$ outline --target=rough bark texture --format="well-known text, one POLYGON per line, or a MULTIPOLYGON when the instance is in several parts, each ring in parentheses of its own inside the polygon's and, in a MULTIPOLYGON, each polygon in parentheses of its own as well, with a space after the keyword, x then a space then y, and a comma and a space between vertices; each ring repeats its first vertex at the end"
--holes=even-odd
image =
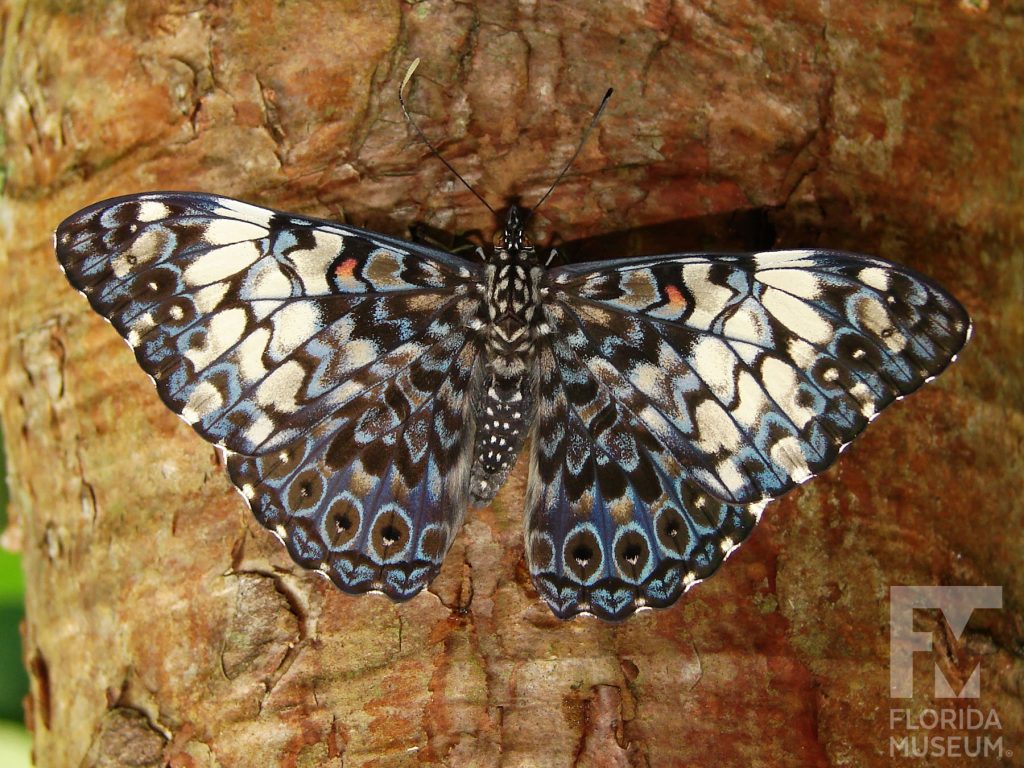
MULTIPOLYGON (((1019 1, 899 2, 420 2, 7 2, 2 11, 6 186, 0 209, 4 253, 0 396, 10 464, 13 520, 4 541, 23 552, 28 579, 26 645, 33 690, 26 704, 39 766, 453 766, 889 765, 890 708, 952 706, 932 699, 932 660, 919 654, 914 700, 889 699, 889 585, 990 584, 1004 586, 1004 610, 976 613, 961 644, 928 612, 918 625, 936 628, 934 658, 955 681, 981 665, 982 699, 968 704, 999 713, 1007 754, 969 761, 973 765, 1017 765, 1024 754, 1022 510, 1022 287, 1024 283, 1024 8, 1019 1), (152 189, 201 189, 404 235, 416 221, 450 232, 493 229, 489 214, 414 140, 400 116, 395 92, 410 59, 424 61, 410 94, 413 109, 453 163, 496 203, 514 193, 534 202, 568 155, 606 86, 617 94, 573 172, 547 204, 536 239, 586 240, 575 258, 709 247, 826 246, 881 255, 919 268, 957 293, 976 319, 974 340, 950 373, 882 418, 829 471, 771 508, 749 543, 713 578, 674 607, 611 626, 590 619, 559 623, 538 600, 522 563, 521 518, 525 465, 490 508, 472 513, 431 592, 400 606, 378 597, 350 598, 293 566, 282 547, 251 519, 209 447, 163 407, 124 344, 60 278, 51 249, 51 230, 68 213, 105 196, 152 189)), ((963 766, 965 757, 913 760, 914 765, 963 766)))

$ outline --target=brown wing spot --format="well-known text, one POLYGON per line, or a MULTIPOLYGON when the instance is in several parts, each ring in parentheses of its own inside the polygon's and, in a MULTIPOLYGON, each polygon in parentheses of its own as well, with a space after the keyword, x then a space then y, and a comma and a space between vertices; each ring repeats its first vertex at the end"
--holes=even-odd
POLYGON ((318 471, 308 469, 298 475, 291 484, 288 491, 289 508, 296 510, 310 509, 319 502, 323 492, 323 481, 318 471))
POLYGON ((408 524, 400 515, 394 512, 385 512, 378 517, 374 524, 372 535, 373 546, 383 559, 392 554, 404 550, 410 538, 410 532, 408 524))
POLYGON ((332 548, 342 548, 349 543, 359 530, 362 514, 359 508, 349 500, 344 498, 339 498, 333 502, 328 513, 328 534, 332 548))
POLYGON ((434 526, 427 529, 424 533, 421 539, 420 546, 423 556, 433 562, 439 563, 443 558, 447 541, 444 531, 438 526, 434 526))
POLYGON ((666 549, 680 556, 685 555, 690 543, 690 531, 680 512, 673 507, 667 507, 658 518, 656 529, 659 542, 666 549))
POLYGON ((569 538, 565 545, 565 567, 581 582, 589 581, 596 573, 602 564, 601 549, 600 544, 592 531, 585 529, 578 531, 569 538))
POLYGON ((530 548, 530 564, 533 571, 550 569, 554 554, 550 540, 545 536, 537 535, 533 537, 530 548))
POLYGON ((640 533, 631 530, 621 535, 616 543, 615 550, 616 564, 620 571, 628 577, 636 578, 646 567, 651 554, 646 540, 640 533))

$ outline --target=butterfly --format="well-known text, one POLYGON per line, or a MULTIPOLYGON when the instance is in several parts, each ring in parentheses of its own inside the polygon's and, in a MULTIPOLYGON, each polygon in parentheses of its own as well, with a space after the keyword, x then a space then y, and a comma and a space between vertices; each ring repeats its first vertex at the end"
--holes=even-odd
POLYGON ((546 268, 524 232, 524 212, 512 206, 494 249, 476 261, 355 227, 284 213, 209 194, 167 192, 119 197, 92 205, 68 217, 55 231, 55 252, 68 279, 126 340, 167 406, 227 455, 227 471, 259 522, 282 539, 295 563, 321 573, 347 593, 381 592, 398 601, 413 597, 435 578, 469 507, 487 504, 504 484, 520 452, 528 452, 529 476, 525 499, 524 557, 537 592, 560 618, 586 614, 617 621, 644 607, 666 607, 714 571, 747 538, 767 504, 826 468, 881 410, 942 372, 968 340, 971 320, 956 299, 926 277, 878 258, 824 250, 797 250, 744 254, 684 253, 546 268))

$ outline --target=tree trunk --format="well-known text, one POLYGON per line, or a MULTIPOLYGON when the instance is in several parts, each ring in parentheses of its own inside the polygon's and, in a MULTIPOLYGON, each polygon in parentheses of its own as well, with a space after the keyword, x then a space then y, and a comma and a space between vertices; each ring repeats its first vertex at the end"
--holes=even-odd
MULTIPOLYGON (((613 766, 890 766, 891 711, 950 707, 932 694, 932 661, 919 654, 913 700, 889 695, 889 586, 904 584, 989 584, 1003 586, 1003 610, 976 612, 961 643, 929 612, 919 627, 934 629, 933 656, 951 680, 963 682, 981 664, 981 699, 959 702, 998 713, 1007 750, 1024 751, 1022 573, 1022 296, 1024 277, 1024 28, 1019 4, 973 0, 945 3, 675 3, 215 2, 47 3, 8 1, 2 12, 6 187, 2 201, 3 275, 2 411, 10 466, 13 517, 4 542, 23 551, 28 584, 25 647, 33 687, 26 706, 38 766, 613 766), (608 85, 617 92, 585 150, 537 219, 536 241, 568 241, 572 259, 676 250, 817 246, 872 253, 910 265, 952 289, 975 317, 974 339, 952 371, 874 424, 831 470, 769 508, 759 529, 721 571, 669 610, 643 613, 619 625, 554 619, 530 585, 521 544, 526 461, 490 508, 472 512, 430 591, 401 606, 377 596, 351 598, 297 567, 233 492, 215 452, 165 409, 121 340, 59 276, 50 235, 63 216, 107 196, 154 189, 198 189, 404 235, 415 222, 452 233, 493 230, 491 217, 412 136, 397 103, 397 87, 414 56, 424 60, 410 88, 411 108, 445 156, 496 206, 512 194, 532 205, 558 173, 608 85)), ((963 766, 962 757, 929 757, 916 765, 963 766)), ((971 765, 1009 765, 1020 757, 988 755, 971 765)), ((940 735, 978 735, 964 726, 940 735)))

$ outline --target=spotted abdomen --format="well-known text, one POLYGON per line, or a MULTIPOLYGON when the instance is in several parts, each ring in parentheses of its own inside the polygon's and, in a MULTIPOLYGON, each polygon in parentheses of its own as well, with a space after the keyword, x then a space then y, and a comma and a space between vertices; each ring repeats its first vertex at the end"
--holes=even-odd
POLYGON ((471 474, 470 497, 474 504, 481 505, 490 502, 504 483, 522 448, 534 416, 535 402, 533 376, 525 375, 512 380, 490 377, 475 404, 476 430, 473 467, 471 474))

